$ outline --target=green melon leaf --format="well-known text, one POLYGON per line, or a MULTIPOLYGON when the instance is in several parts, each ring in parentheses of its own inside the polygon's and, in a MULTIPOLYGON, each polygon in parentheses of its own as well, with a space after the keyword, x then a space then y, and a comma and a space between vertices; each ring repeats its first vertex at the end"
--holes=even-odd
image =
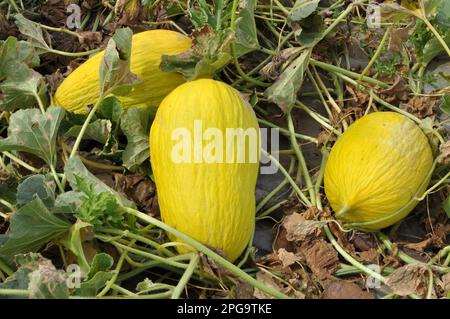
POLYGON ((56 139, 59 127, 65 112, 63 108, 57 107, 49 107, 44 115, 37 109, 20 110, 16 112, 11 116, 8 131, 8 137, 5 139, 0 139, 0 151, 21 151, 33 154, 44 160, 48 165, 55 166, 57 153, 56 146, 56 139))

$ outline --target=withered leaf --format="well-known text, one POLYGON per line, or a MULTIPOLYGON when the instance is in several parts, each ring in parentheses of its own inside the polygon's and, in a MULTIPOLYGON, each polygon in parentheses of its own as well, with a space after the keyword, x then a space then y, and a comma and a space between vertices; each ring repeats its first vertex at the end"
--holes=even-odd
MULTIPOLYGON (((256 279, 271 288, 281 292, 286 295, 292 298, 300 299, 304 299, 305 295, 300 291, 299 291, 294 288, 296 279, 288 280, 291 285, 287 285, 280 280, 273 276, 272 276, 266 272, 260 271, 256 274, 256 279)), ((256 288, 254 290, 253 296, 258 299, 272 299, 274 298, 268 295, 256 288)), ((283 279, 285 279, 285 276, 289 276, 289 274, 283 274, 283 279)))
POLYGON ((359 286, 352 282, 343 280, 334 280, 325 286, 325 289, 322 298, 327 299, 372 299, 374 298, 372 294, 366 291, 362 290, 359 286))
POLYGON ((82 32, 77 32, 77 36, 80 43, 83 49, 88 50, 93 49, 99 45, 101 43, 102 39, 102 33, 98 32, 86 31, 80 31, 82 32))
POLYGON ((448 294, 450 291, 450 273, 447 273, 441 277, 442 289, 444 290, 445 294, 448 294))
POLYGON ((210 26, 207 25, 201 29, 193 32, 192 37, 193 38, 191 47, 187 50, 177 55, 163 55, 160 66, 161 70, 168 72, 180 72, 186 79, 191 80, 207 76, 216 72, 228 63, 232 59, 231 50, 231 44, 234 39, 234 34, 229 29, 217 31, 213 30, 210 26))
POLYGON ((371 249, 361 252, 358 254, 360 258, 361 259, 366 262, 373 264, 378 264, 378 260, 380 255, 376 249, 371 248, 371 249))
MULTIPOLYGON (((261 282, 266 286, 276 290, 281 291, 281 288, 279 284, 275 282, 275 281, 274 277, 269 274, 265 272, 259 271, 256 275, 256 279, 260 282, 261 282)), ((274 298, 266 294, 260 290, 256 288, 255 288, 253 296, 258 299, 272 299, 274 298)))
POLYGON ((386 283, 392 290, 396 294, 400 296, 406 296, 414 293, 419 295, 423 295, 426 291, 427 287, 428 275, 428 271, 426 267, 422 265, 416 264, 409 264, 404 266, 397 269, 387 277, 386 283))
POLYGON ((116 16, 119 17, 118 25, 129 25, 134 24, 139 22, 139 18, 142 12, 142 5, 141 0, 119 0, 115 6, 116 12, 116 16))
POLYGON ((292 214, 287 216, 283 219, 282 224, 287 231, 286 238, 290 241, 303 241, 309 237, 316 237, 320 236, 321 232, 321 227, 327 222, 323 221, 306 220, 302 215, 297 213, 292 214))
POLYGON ((413 114, 420 118, 423 118, 434 115, 434 108, 437 103, 438 98, 429 96, 422 97, 418 96, 414 96, 416 97, 411 98, 408 102, 400 104, 400 108, 405 110, 412 114, 413 114))
POLYGON ((116 173, 114 176, 114 189, 121 193, 125 194, 128 198, 132 200, 137 204, 138 208, 142 209, 144 212, 149 213, 154 216, 158 211, 157 207, 156 192, 156 188, 154 183, 148 178, 142 175, 137 174, 127 175, 116 173))
POLYGON ((368 233, 357 232, 353 237, 353 244, 357 250, 362 251, 366 251, 372 249, 377 248, 377 242, 373 235, 368 233))
POLYGON ((443 164, 447 164, 450 163, 450 141, 448 141, 440 145, 440 149, 439 162, 443 164))
POLYGON ((396 103, 402 101, 407 101, 409 97, 408 92, 410 91, 406 81, 403 77, 399 76, 397 76, 393 85, 387 89, 383 89, 378 92, 383 95, 386 101, 390 103, 396 103))
POLYGON ((286 251, 284 248, 282 248, 278 250, 277 253, 278 258, 282 264, 283 267, 288 267, 300 261, 301 259, 299 256, 291 252, 286 251))
POLYGON ((417 243, 408 243, 404 245, 404 247, 421 252, 422 252, 432 244, 433 244, 434 239, 431 237, 417 243))
POLYGON ((390 34, 389 46, 388 47, 390 51, 401 53, 403 50, 403 43, 405 43, 408 39, 409 32, 413 26, 413 22, 407 25, 407 26, 399 28, 392 28, 390 34))
POLYGON ((339 268, 339 261, 338 254, 329 243, 322 239, 318 240, 315 240, 305 243, 300 246, 300 251, 305 257, 307 263, 309 267, 316 276, 321 280, 328 278, 339 268))
POLYGON ((279 76, 281 72, 282 66, 290 57, 298 52, 299 48, 287 48, 280 51, 277 55, 273 56, 272 60, 268 63, 258 72, 266 78, 272 80, 276 80, 279 76))

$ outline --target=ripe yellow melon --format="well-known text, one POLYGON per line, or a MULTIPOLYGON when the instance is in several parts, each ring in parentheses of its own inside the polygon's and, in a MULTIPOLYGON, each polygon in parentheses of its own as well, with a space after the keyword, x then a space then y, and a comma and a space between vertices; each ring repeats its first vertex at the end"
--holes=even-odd
MULTIPOLYGON (((156 109, 164 97, 177 86, 185 82, 182 76, 177 73, 166 73, 161 71, 159 67, 162 55, 175 55, 187 50, 191 44, 191 40, 180 33, 167 30, 150 30, 133 35, 130 67, 131 71, 137 75, 143 81, 133 87, 130 93, 125 96, 118 97, 124 107, 147 107, 156 109)), ((83 63, 66 78, 57 89, 53 98, 53 104, 59 106, 76 113, 87 113, 89 105, 96 103, 99 93, 99 64, 105 52, 101 52, 83 63)))
POLYGON ((406 216, 419 203, 415 198, 420 197, 426 189, 429 182, 433 165, 432 151, 427 138, 420 128, 412 121, 403 115, 393 112, 377 112, 365 116, 353 123, 343 135, 339 137, 332 149, 325 170, 324 180, 326 196, 338 219, 345 221, 350 227, 371 230, 376 230, 392 225, 406 216))
MULTIPOLYGON (((255 210, 255 199, 254 194, 258 172, 260 139, 258 122, 251 106, 243 100, 239 92, 224 83, 210 79, 201 79, 183 84, 171 92, 163 101, 157 111, 150 133, 150 158, 158 194, 158 198, 163 221, 184 233, 212 248, 221 250, 230 261, 234 261, 243 251, 248 243, 254 228, 255 210), (247 133, 243 141, 227 135, 227 129, 235 129, 247 133)), ((187 251, 180 247, 179 252, 187 251)))

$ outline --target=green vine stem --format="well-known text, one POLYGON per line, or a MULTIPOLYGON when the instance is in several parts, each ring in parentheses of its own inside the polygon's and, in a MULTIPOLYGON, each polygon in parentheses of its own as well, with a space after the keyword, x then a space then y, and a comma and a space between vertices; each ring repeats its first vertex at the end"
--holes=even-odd
MULTIPOLYGON (((333 107, 337 113, 341 113, 342 111, 340 107, 335 101, 328 90, 321 78, 314 65, 311 66, 314 71, 315 78, 316 82, 321 90, 326 96, 327 97, 329 102, 333 107)), ((333 72, 330 72, 331 76, 336 75, 333 72)))
POLYGON ((69 156, 69 159, 73 158, 77 153, 82 139, 87 129, 87 128, 91 121, 97 109, 101 104, 103 100, 103 96, 101 93, 100 95, 94 106, 90 111, 77 137, 71 152, 69 156))
MULTIPOLYGON (((339 73, 347 76, 353 79, 358 80, 360 79, 361 74, 330 64, 315 60, 312 58, 310 58, 310 62, 311 64, 320 68, 326 71, 334 73, 339 73)), ((367 76, 363 76, 362 79, 365 82, 378 86, 382 88, 387 89, 390 87, 389 84, 383 82, 373 78, 367 76)))
POLYGON ((31 172, 36 173, 36 174, 40 172, 40 169, 38 169, 28 164, 19 158, 7 151, 4 151, 1 153, 15 162, 31 172))
POLYGON ((54 49, 46 49, 47 52, 52 53, 63 56, 74 57, 80 57, 89 55, 97 53, 103 50, 101 48, 97 48, 95 49, 83 52, 67 52, 54 49))
POLYGON ((364 69, 357 81, 361 81, 364 77, 370 70, 378 58, 384 48, 386 42, 392 29, 392 26, 389 26, 385 32, 374 54, 370 60, 368 64, 364 69))
MULTIPOLYGON (((279 129, 280 133, 288 137, 290 136, 290 132, 288 130, 274 124, 274 123, 258 118, 258 122, 261 124, 265 125, 272 128, 275 128, 279 129)), ((295 133, 295 137, 310 142, 317 144, 318 143, 318 139, 316 138, 301 134, 297 133, 295 133)))
MULTIPOLYGON (((341 264, 341 268, 334 272, 333 275, 338 277, 356 274, 362 273, 361 269, 358 268, 354 266, 344 265, 341 264)), ((383 267, 381 275, 388 275, 395 271, 395 269, 390 267, 383 267)))
POLYGON ((128 295, 122 296, 124 295, 118 296, 114 296, 94 297, 87 297, 71 296, 68 298, 73 299, 109 299, 113 300, 130 299, 160 299, 169 298, 172 294, 171 290, 166 292, 158 293, 150 295, 144 295, 126 296, 128 295))
POLYGON ((185 269, 188 266, 185 264, 170 260, 172 259, 162 257, 142 250, 134 248, 128 246, 115 241, 110 237, 109 237, 102 235, 95 235, 95 237, 103 241, 108 242, 109 242, 114 246, 119 249, 127 251, 127 252, 142 256, 177 268, 185 269))
POLYGON ((281 207, 285 204, 288 203, 288 200, 283 200, 268 208, 264 211, 259 214, 256 218, 256 220, 261 220, 265 218, 266 216, 270 214, 274 211, 281 207))
POLYGON ((300 147, 295 137, 295 130, 292 118, 291 111, 287 115, 288 127, 291 134, 290 139, 291 137, 291 145, 293 148, 296 155, 303 174, 310 198, 311 206, 316 206, 316 199, 314 189, 309 172, 307 165, 300 147))
POLYGON ((323 181, 325 170, 326 164, 328 159, 329 153, 325 146, 321 148, 321 150, 322 156, 320 168, 317 177, 314 187, 314 191, 316 195, 317 199, 317 208, 321 211, 323 210, 322 206, 322 202, 320 196, 320 189, 323 181))
POLYGON ((172 20, 165 20, 163 21, 144 21, 144 24, 151 25, 165 25, 169 24, 171 25, 181 33, 186 36, 188 36, 188 35, 177 23, 172 20))
POLYGON ((43 114, 45 114, 46 110, 45 109, 44 104, 40 96, 36 93, 35 92, 34 96, 42 113, 43 114))
MULTIPOLYGON (((442 273, 445 273, 450 272, 450 268, 448 267, 444 267, 432 265, 425 263, 413 258, 402 251, 398 249, 397 255, 402 261, 408 264, 418 264, 426 266, 429 266, 438 271, 442 273)), ((377 232, 376 234, 379 239, 380 239, 384 246, 388 251, 392 253, 394 251, 392 242, 389 239, 385 234, 381 232, 377 232)))
POLYGON ((431 187, 424 192, 422 196, 418 197, 416 197, 416 200, 421 201, 432 192, 437 188, 443 183, 446 182, 447 178, 449 178, 450 176, 450 172, 449 172, 436 183, 431 187))
POLYGON ((188 266, 185 271, 183 275, 180 279, 172 294, 171 299, 178 299, 185 288, 195 270, 198 265, 199 259, 199 255, 197 254, 193 254, 190 261, 188 266))
POLYGON ((124 208, 127 213, 134 216, 147 223, 152 224, 170 233, 176 237, 190 245, 197 250, 211 258, 225 268, 239 276, 243 280, 262 291, 272 296, 279 298, 287 298, 287 296, 280 292, 272 288, 265 285, 249 275, 241 269, 237 267, 227 260, 214 252, 201 243, 182 233, 170 226, 152 217, 131 208, 124 208))
POLYGON ((30 293, 28 290, 20 289, 0 289, 0 295, 10 296, 25 297, 29 297, 30 293))
MULTIPOLYGON (((257 227, 253 227, 252 233, 248 244, 245 250, 244 254, 241 259, 237 265, 238 268, 242 268, 242 267, 247 261, 250 255, 253 250, 253 244, 255 232, 255 228, 257 227)), ((255 217, 255 221, 256 223, 256 219, 255 217)))
MULTIPOLYGON (((96 162, 88 159, 80 155, 78 155, 81 161, 88 166, 93 167, 99 169, 117 171, 123 171, 126 169, 122 166, 118 166, 101 163, 96 162)), ((63 141, 61 141, 60 144, 64 151, 69 152, 69 153, 73 150, 63 141)))
MULTIPOLYGON (((285 177, 282 182, 269 193, 260 201, 256 207, 255 211, 257 212, 261 210, 280 190, 288 183, 288 179, 285 177)), ((290 165, 288 171, 289 174, 291 174, 293 170, 295 165, 295 161, 294 157, 291 157, 290 165)))
POLYGON ((429 276, 428 283, 428 288, 426 296, 426 299, 432 299, 433 292, 434 288, 433 290, 434 281, 434 277, 433 273, 431 269, 428 269, 429 276))
POLYGON ((435 36, 436 38, 445 50, 450 58, 450 49, 447 45, 445 41, 426 17, 425 14, 421 19, 427 26, 430 30, 435 36))
MULTIPOLYGON (((270 85, 270 84, 254 79, 248 76, 241 68, 238 59, 236 48, 236 44, 232 41, 231 47, 231 51, 234 64, 240 76, 245 80, 254 84, 258 86, 265 87, 271 86, 270 85)), ((231 9, 231 14, 230 27, 234 32, 236 25, 236 12, 239 4, 239 0, 233 0, 232 6, 231 9)))
POLYGON ((0 257, 0 270, 9 276, 11 276, 14 272, 0 257))
POLYGON ((33 22, 37 25, 43 29, 44 29, 57 32, 62 32, 68 34, 72 36, 78 37, 78 33, 74 31, 69 30, 65 28, 55 27, 47 26, 47 25, 35 22, 33 22))
POLYGON ((134 297, 138 296, 138 295, 124 288, 117 285, 118 284, 113 284, 112 286, 111 284, 111 289, 115 291, 116 292, 121 293, 122 295, 134 297))
MULTIPOLYGON (((442 249, 432 258, 430 262, 433 263, 437 263, 439 262, 441 258, 443 258, 448 255, 450 254, 450 246, 447 246, 442 249)), ((449 264, 444 264, 444 266, 447 266, 449 264)))
POLYGON ((107 283, 105 287, 98 293, 96 297, 102 297, 106 295, 111 288, 114 283, 115 283, 117 279, 123 264, 127 252, 123 252, 120 257, 118 261, 112 277, 107 283))
POLYGON ((1 204, 8 208, 8 210, 9 208, 11 212, 14 212, 16 210, 15 206, 8 202, 8 201, 1 198, 0 199, 0 204, 1 204))
POLYGON ((122 230, 111 228, 99 228, 98 231, 112 234, 127 237, 138 241, 148 245, 154 248, 158 251, 164 252, 167 255, 171 257, 175 256, 176 255, 169 250, 158 243, 151 240, 143 236, 134 233, 127 230, 122 230))
MULTIPOLYGON (((133 277, 145 271, 150 268, 159 266, 164 267, 166 264, 160 261, 153 260, 148 262, 143 263, 139 263, 133 262, 136 267, 138 267, 126 273, 121 274, 118 278, 118 281, 123 281, 133 277)), ((179 262, 183 261, 190 260, 192 252, 187 254, 179 255, 173 257, 165 258, 170 262, 179 262)), ((129 260, 126 256, 127 261, 129 260)))
POLYGON ((306 73, 309 79, 316 91, 319 97, 321 102, 325 109, 329 117, 330 118, 334 117, 333 116, 331 111, 324 97, 322 92, 317 83, 317 82, 310 71, 308 67, 306 70, 306 73))
POLYGON ((294 106, 304 111, 312 118, 317 122, 323 126, 323 127, 339 136, 342 134, 332 126, 325 121, 315 112, 314 112, 307 107, 306 105, 299 101, 297 101, 297 102, 294 106))
POLYGON ((345 260, 355 267, 359 269, 363 272, 369 275, 383 283, 386 283, 386 279, 380 274, 376 272, 365 266, 356 260, 349 254, 339 245, 329 229, 328 225, 324 225, 323 227, 325 231, 325 233, 328 239, 334 247, 341 255, 345 260))
POLYGON ((9 3, 12 8, 18 13, 22 12, 21 11, 17 5, 14 0, 8 0, 9 3))
POLYGON ((312 205, 310 201, 305 195, 295 182, 290 175, 277 159, 263 149, 261 149, 261 152, 272 161, 287 179, 305 206, 309 207, 313 206, 312 205))
POLYGON ((290 13, 290 11, 285 7, 277 0, 273 0, 273 1, 280 10, 287 15, 291 14, 290 13))

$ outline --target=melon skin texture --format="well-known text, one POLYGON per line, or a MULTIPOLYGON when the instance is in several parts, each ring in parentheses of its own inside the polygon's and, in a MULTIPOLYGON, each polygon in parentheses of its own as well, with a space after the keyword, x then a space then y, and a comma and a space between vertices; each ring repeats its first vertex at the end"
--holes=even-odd
MULTIPOLYGON (((211 248, 221 250, 229 261, 234 261, 243 252, 250 240, 255 225, 255 189, 259 165, 260 138, 258 122, 251 106, 243 100, 239 92, 224 83, 209 79, 200 79, 180 85, 166 97, 158 108, 150 133, 150 158, 158 194, 158 199, 163 221, 211 248), (200 157, 201 161, 195 159, 200 144, 204 154, 219 154, 213 151, 206 152, 214 139, 202 139, 196 145, 195 138, 195 125, 200 120, 204 136, 209 128, 218 129, 224 136, 223 145, 215 149, 223 151, 223 162, 216 162, 209 157, 200 157), (239 162, 237 155, 239 145, 236 139, 226 139, 226 128, 239 128, 255 132, 256 139, 252 145, 248 138, 245 147, 245 161, 239 162), (173 132, 179 128, 186 129, 190 136, 186 141, 192 141, 188 147, 191 153, 190 160, 174 159, 174 153, 184 155, 188 153, 176 151, 181 139, 173 139, 173 132), (230 161, 226 160, 227 147, 234 150, 234 156, 228 154, 230 161)), ((182 245, 178 250, 182 254, 188 251, 182 245)), ((172 236, 173 241, 182 242, 172 236)))
POLYGON ((432 151, 427 138, 420 128, 412 121, 403 115, 393 112, 377 112, 365 116, 354 123, 338 139, 331 151, 325 170, 324 180, 326 196, 337 217, 347 223, 349 227, 370 230, 377 230, 390 226, 408 215, 418 202, 415 198, 420 197, 427 188, 433 168, 433 158, 432 151))
MULTIPOLYGON (((175 55, 187 50, 191 44, 191 40, 180 33, 167 30, 150 30, 133 35, 130 65, 130 70, 137 75, 142 82, 133 86, 130 92, 125 96, 117 96, 124 108, 133 107, 156 109, 165 96, 185 81, 179 73, 164 73, 159 67, 162 55, 175 55)), ((95 104, 99 95, 99 66, 104 54, 104 50, 82 64, 65 79, 58 88, 53 97, 53 105, 60 106, 74 113, 87 113, 89 105, 95 104)))

